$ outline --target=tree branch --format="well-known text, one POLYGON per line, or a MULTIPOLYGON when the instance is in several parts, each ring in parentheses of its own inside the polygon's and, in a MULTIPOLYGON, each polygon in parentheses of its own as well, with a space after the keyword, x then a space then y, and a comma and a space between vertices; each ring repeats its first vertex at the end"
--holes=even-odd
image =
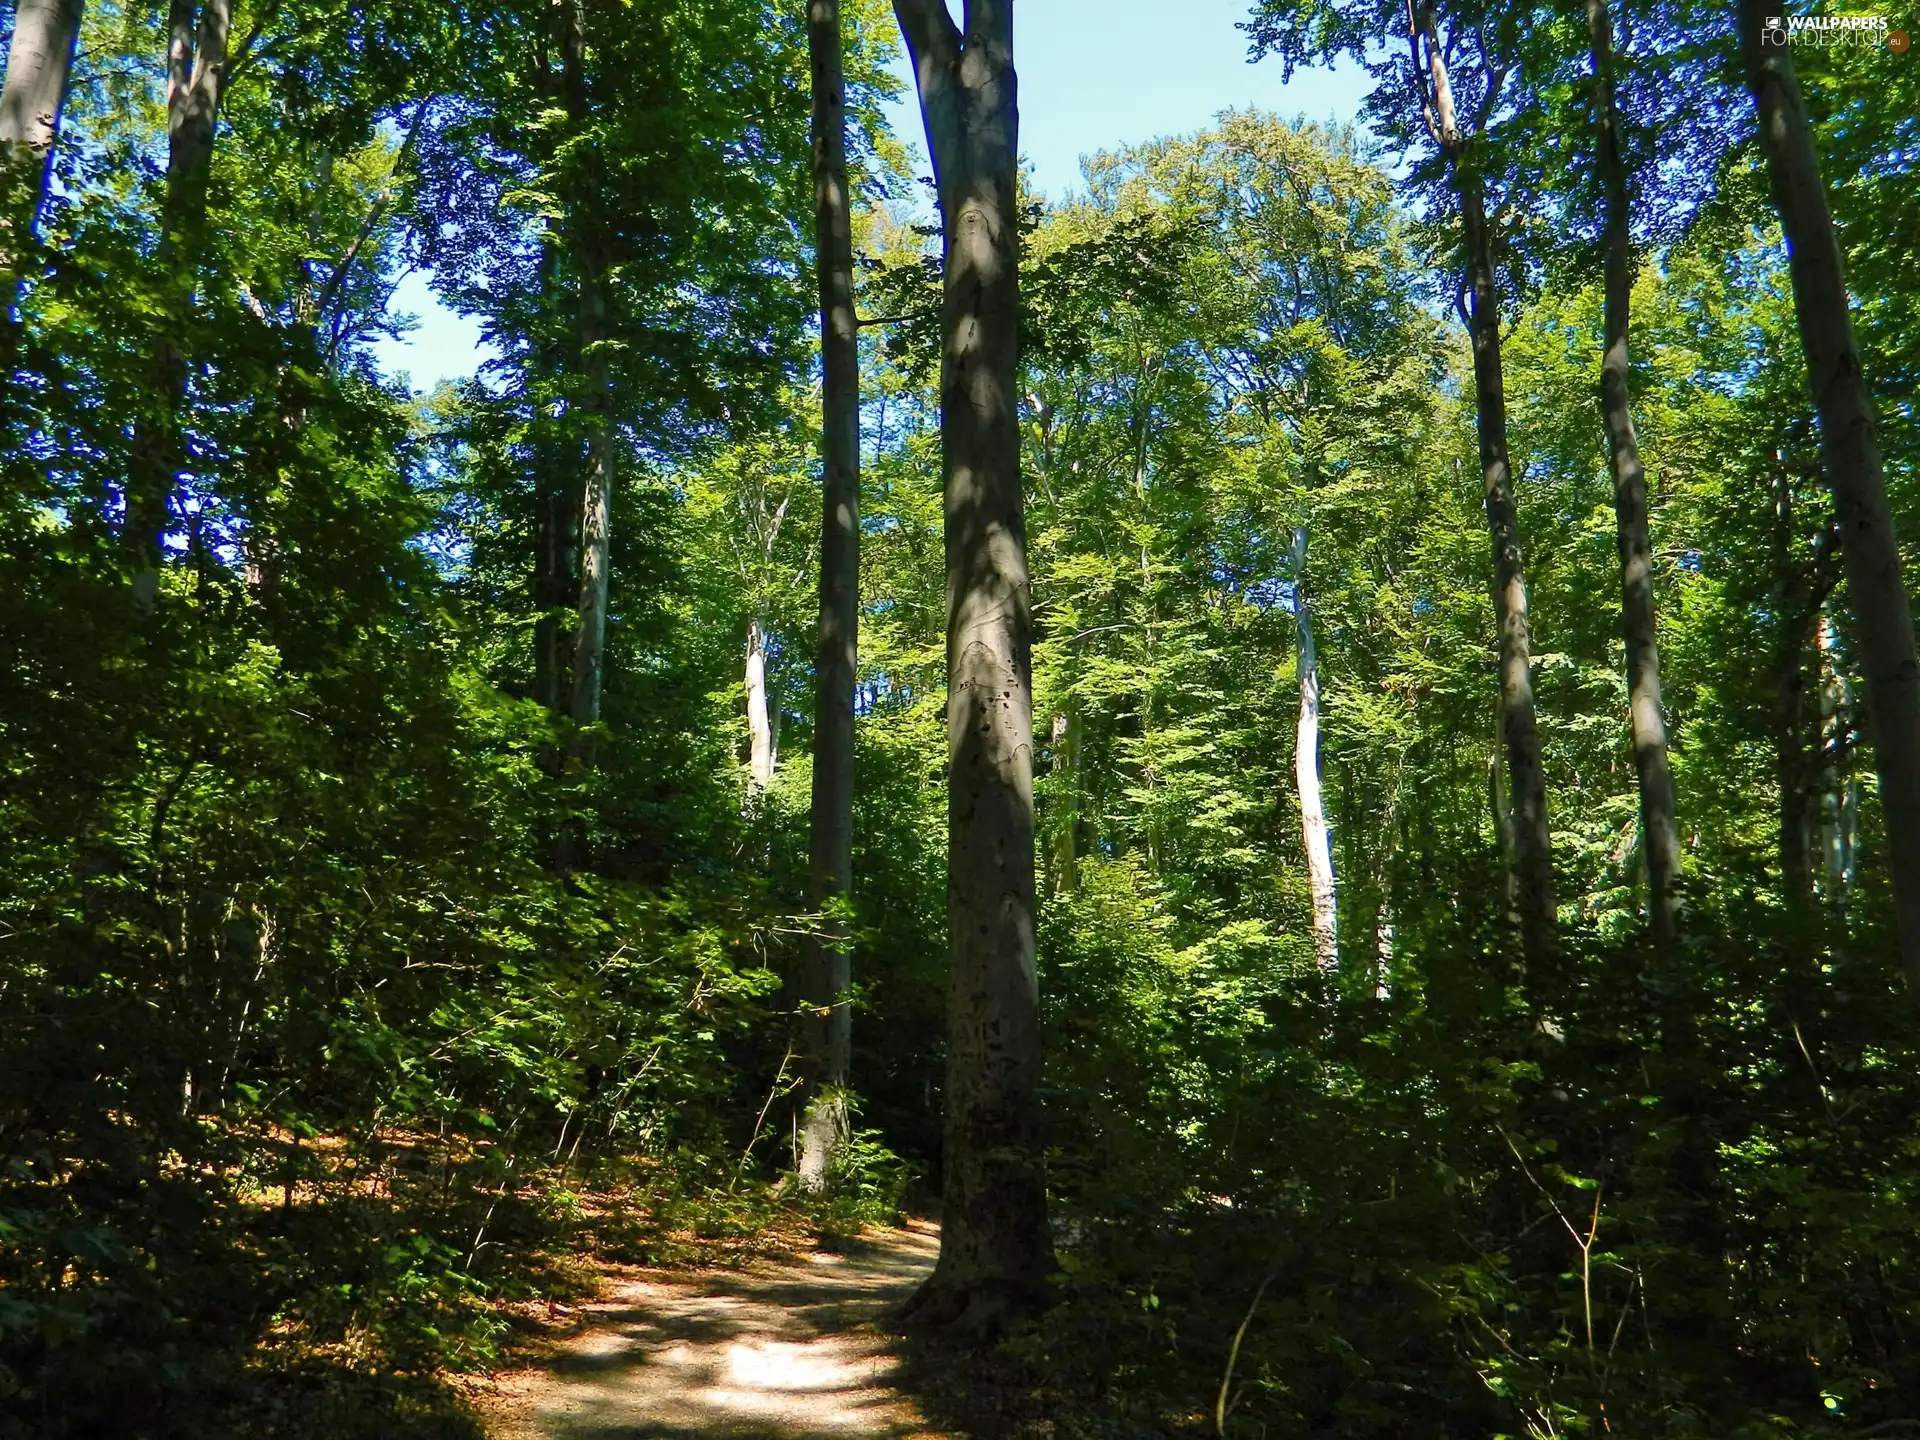
POLYGON ((951 64, 957 58, 963 43, 963 36, 948 12, 943 0, 894 0, 895 13, 917 69, 923 58, 937 65, 951 64))
MULTIPOLYGON (((313 313, 316 324, 325 316, 338 297, 347 276, 391 204, 394 186, 415 144, 422 122, 433 97, 427 96, 419 102, 395 158, 393 169, 380 195, 370 207, 356 236, 317 299, 313 313)), ((328 348, 330 354, 336 348, 339 337, 336 329, 328 348)))

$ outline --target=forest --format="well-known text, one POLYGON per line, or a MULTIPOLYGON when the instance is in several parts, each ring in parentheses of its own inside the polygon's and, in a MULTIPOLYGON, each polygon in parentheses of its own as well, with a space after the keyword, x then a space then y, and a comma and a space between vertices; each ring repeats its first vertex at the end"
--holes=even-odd
POLYGON ((1045 196, 1022 163, 1014 0, 14 0, 0 117, 0 1438, 501 1436, 479 1397, 612 1276, 718 1273, 788 1251, 828 1264, 916 1223, 939 1259, 876 1323, 926 1428, 709 1428, 647 1412, 573 1436, 1767 1437, 1920 1436, 1920 427, 1920 71, 1898 13, 1761 0, 1248 0, 1236 42, 1262 68, 1360 67, 1369 95, 1352 124, 1227 109, 1207 128, 1086 156, 1080 187, 1045 196), (421 391, 379 362, 410 273, 485 335, 472 377, 421 391))

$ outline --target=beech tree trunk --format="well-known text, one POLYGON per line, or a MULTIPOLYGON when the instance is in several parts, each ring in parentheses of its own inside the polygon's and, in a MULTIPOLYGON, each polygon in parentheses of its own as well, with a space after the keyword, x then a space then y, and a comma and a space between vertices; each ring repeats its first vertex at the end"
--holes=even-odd
POLYGON ((770 783, 774 769, 773 736, 765 668, 765 632, 759 617, 749 621, 745 667, 745 691, 749 736, 749 806, 755 805, 770 783))
POLYGON ((1776 780, 1779 801, 1777 846, 1784 901, 1791 912, 1802 914, 1812 897, 1808 813, 1808 771, 1804 720, 1806 612, 1799 574, 1793 555, 1794 511, 1791 474, 1783 456, 1775 477, 1773 549, 1775 635, 1773 720, 1776 780))
POLYGON ((131 562, 133 598, 140 609, 150 610, 157 601, 162 548, 174 485, 183 463, 180 430, 190 371, 188 329, 198 266, 204 251, 208 187, 219 111, 229 63, 231 0, 208 0, 196 10, 195 0, 172 0, 169 11, 167 66, 168 161, 156 263, 164 290, 162 328, 155 345, 152 410, 136 422, 123 541, 131 562))
POLYGON ((1320 681, 1306 589, 1307 528, 1297 526, 1293 543, 1294 609, 1297 629, 1299 708, 1296 730, 1295 776, 1312 900, 1315 954, 1321 969, 1331 972, 1338 964, 1336 889, 1330 834, 1323 800, 1319 754, 1320 681))
POLYGON ((1662 703, 1652 578, 1648 493, 1629 404, 1629 324, 1633 278, 1627 169, 1621 151, 1614 76, 1612 27, 1606 0, 1586 0, 1594 72, 1598 170, 1604 197, 1604 348, 1601 373, 1601 404, 1611 462, 1622 589, 1622 616, 1629 698, 1630 735, 1640 800, 1641 850, 1647 886, 1649 927, 1657 949, 1670 951, 1678 930, 1681 859, 1675 796, 1662 703))
POLYGON ((1851 749, 1854 737, 1854 695, 1831 614, 1822 612, 1816 634, 1821 666, 1820 714, 1821 718, 1820 820, 1823 892, 1825 902, 1841 913, 1846 909, 1854 874, 1859 788, 1851 773, 1851 749))
POLYGON ((1052 837, 1053 883, 1057 894, 1072 894, 1078 889, 1078 836, 1079 816, 1078 771, 1081 728, 1076 702, 1070 698, 1064 711, 1054 719, 1052 730, 1053 803, 1058 816, 1052 837))
POLYGON ((845 125, 845 89, 839 0, 810 0, 808 33, 812 86, 812 157, 816 220, 816 266, 821 320, 823 481, 819 620, 815 660, 815 729, 810 827, 810 894, 822 924, 805 942, 800 1020, 802 1125, 799 1170, 803 1187, 823 1188, 847 1128, 847 1109, 839 1093, 847 1084, 851 1048, 850 963, 844 924, 834 916, 852 887, 852 815, 860 557, 860 382, 845 125))
MULTIPOLYGON (((604 672, 604 650, 610 578, 611 512, 615 451, 605 294, 605 259, 599 237, 590 219, 591 204, 575 203, 570 226, 578 305, 576 328, 583 391, 581 405, 586 431, 586 472, 579 529, 579 621, 572 654, 569 714, 576 726, 575 757, 591 766, 594 753, 593 729, 600 719, 604 672)), ((589 122, 583 0, 573 0, 566 6, 563 45, 563 78, 569 115, 577 133, 589 122)))
POLYGON ((0 207, 0 276, 7 288, 0 300, 10 313, 23 277, 23 266, 35 241, 82 16, 82 0, 19 0, 0 98, 0 162, 4 194, 0 207))
POLYGON ((1469 326, 1473 345, 1477 426, 1486 509, 1492 545, 1495 608, 1498 631, 1502 733, 1508 769, 1513 875, 1523 956, 1536 983, 1557 952, 1552 853, 1545 781, 1531 679, 1531 633, 1523 554, 1509 457, 1498 300, 1484 199, 1484 183, 1457 117, 1447 69, 1428 14, 1421 23, 1438 142, 1448 159, 1461 202, 1462 235, 1470 292, 1469 326))
POLYGON ((911 1309, 920 1320, 990 1330, 1007 1311, 1040 1303, 1051 1266, 1039 1098, 1040 1042, 1035 954, 1035 873, 1032 756, 1030 590, 1025 556, 1016 383, 1019 332, 1016 81, 1012 43, 1012 0, 967 0, 964 28, 955 25, 941 0, 896 0, 895 8, 913 61, 943 222, 942 428, 947 576, 949 788, 949 989, 942 1246, 939 1263, 911 1309))
POLYGON ((1912 997, 1920 1003, 1920 661, 1916 657, 1914 625, 1886 490, 1874 411, 1851 321, 1843 258, 1784 30, 1769 44, 1768 21, 1782 16, 1775 0, 1741 0, 1739 14, 1742 47, 1775 200, 1788 247, 1797 322, 1820 431, 1822 463, 1832 495, 1867 695, 1886 834, 1899 948, 1912 997))

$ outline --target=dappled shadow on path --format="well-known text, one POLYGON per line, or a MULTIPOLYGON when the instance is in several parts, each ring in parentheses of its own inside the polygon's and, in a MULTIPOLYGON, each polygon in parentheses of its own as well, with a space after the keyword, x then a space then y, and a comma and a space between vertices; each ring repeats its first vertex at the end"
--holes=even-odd
POLYGON ((635 1440, 639 1437, 753 1437, 757 1440, 801 1440, 805 1437, 870 1436, 940 1440, 909 1400, 894 1388, 899 1363, 881 1326, 885 1318, 931 1271, 939 1246, 935 1227, 917 1223, 904 1230, 872 1232, 840 1254, 815 1253, 745 1271, 674 1275, 640 1272, 612 1283, 603 1299, 585 1310, 581 1332, 557 1346, 542 1368, 506 1379, 488 1432, 498 1440, 635 1440))

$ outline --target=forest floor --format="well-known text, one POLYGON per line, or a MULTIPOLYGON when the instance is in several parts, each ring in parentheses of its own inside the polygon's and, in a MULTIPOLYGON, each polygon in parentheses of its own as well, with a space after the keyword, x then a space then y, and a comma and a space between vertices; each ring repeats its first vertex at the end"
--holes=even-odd
POLYGON ((495 1376, 475 1403, 491 1440, 693 1440, 705 1437, 799 1440, 803 1437, 881 1436, 904 1440, 946 1440, 948 1432, 931 1427, 901 1385, 902 1360, 884 1319, 930 1273, 938 1252, 937 1227, 911 1220, 904 1229, 872 1229, 834 1251, 816 1250, 731 1270, 664 1270, 610 1267, 602 1273, 599 1294, 576 1310, 570 1330, 553 1338, 525 1367, 495 1376))

